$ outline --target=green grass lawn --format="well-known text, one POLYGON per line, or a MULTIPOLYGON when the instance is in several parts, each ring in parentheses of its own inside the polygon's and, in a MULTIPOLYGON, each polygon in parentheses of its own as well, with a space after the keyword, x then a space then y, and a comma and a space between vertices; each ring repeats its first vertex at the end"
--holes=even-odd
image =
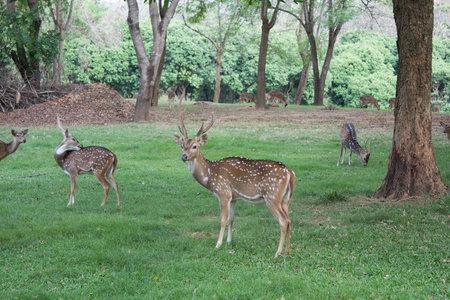
MULTIPOLYGON (((432 198, 425 197, 396 202, 383 202, 367 197, 377 190, 386 174, 392 133, 376 127, 359 133, 360 138, 373 138, 373 153, 366 169, 354 154, 353 165, 336 166, 340 146, 339 135, 340 125, 264 123, 229 122, 215 125, 208 133, 208 141, 202 148, 202 153, 210 160, 231 156, 280 160, 296 172, 298 182, 289 210, 292 222, 291 255, 274 258, 281 232, 278 223, 265 205, 259 206, 238 202, 232 244, 215 249, 220 227, 218 199, 196 182, 181 159, 181 148, 173 141, 173 134, 178 134, 177 124, 170 126, 159 124, 127 124, 112 126, 71 127, 71 132, 84 146, 99 145, 107 147, 117 155, 119 163, 115 174, 123 204, 119 208, 113 188, 104 207, 100 207, 104 190, 94 176, 81 175, 78 179, 74 206, 67 207, 70 191, 70 179, 54 162, 53 151, 63 136, 57 127, 28 128, 27 143, 0 163, 0 299, 153 299, 157 298, 172 299, 188 298, 217 299, 448 299, 450 283, 449 195, 432 198)), ((433 139, 438 164, 443 181, 448 185, 450 180, 449 142, 437 127, 433 139)), ((191 136, 197 132, 201 122, 191 119, 186 125, 191 136)), ((9 128, 2 127, 0 139, 9 141, 9 128)))

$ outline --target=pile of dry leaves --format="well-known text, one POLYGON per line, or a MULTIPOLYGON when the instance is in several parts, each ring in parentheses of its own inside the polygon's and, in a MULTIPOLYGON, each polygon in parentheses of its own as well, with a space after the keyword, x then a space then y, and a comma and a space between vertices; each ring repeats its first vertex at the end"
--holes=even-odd
POLYGON ((25 109, 21 109, 6 113, 0 113, 0 125, 4 126, 21 127, 55 125, 57 116, 64 120, 64 125, 68 126, 102 124, 113 124, 127 122, 131 121, 134 115, 134 104, 124 98, 115 90, 103 84, 95 83, 96 84, 81 85, 77 86, 68 94, 57 100, 34 105, 25 109))

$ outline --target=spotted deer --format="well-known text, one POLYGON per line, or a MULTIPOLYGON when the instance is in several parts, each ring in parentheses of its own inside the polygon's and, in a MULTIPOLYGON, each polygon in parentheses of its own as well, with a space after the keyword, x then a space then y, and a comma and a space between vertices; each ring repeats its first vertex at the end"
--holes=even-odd
POLYGON ((265 94, 266 101, 267 101, 272 104, 277 104, 278 102, 283 103, 284 103, 285 108, 288 104, 289 100, 289 93, 287 99, 282 91, 273 90, 268 93, 265 94))
POLYGON ((118 203, 119 206, 121 203, 118 189, 118 185, 113 176, 118 160, 115 154, 109 150, 103 147, 95 146, 84 147, 70 134, 68 127, 65 131, 60 122, 59 118, 57 118, 57 123, 64 136, 63 141, 57 145, 54 155, 55 160, 65 173, 70 176, 71 184, 71 192, 68 206, 73 205, 74 203, 74 193, 76 185, 77 176, 80 174, 94 174, 98 180, 102 185, 104 189, 104 196, 101 206, 105 205, 110 186, 106 178, 111 182, 116 192, 118 203))
POLYGON ((227 157, 217 161, 211 161, 205 158, 200 151, 200 147, 206 143, 207 139, 206 132, 213 126, 215 119, 213 114, 210 124, 206 128, 202 125, 199 131, 192 139, 188 139, 188 134, 183 121, 183 113, 179 103, 180 129, 182 136, 174 135, 175 142, 182 147, 182 153, 181 160, 188 163, 188 168, 195 179, 204 187, 211 191, 219 199, 221 227, 219 237, 216 248, 221 247, 227 222, 228 220, 228 232, 227 243, 231 243, 232 228, 237 200, 240 199, 253 204, 266 204, 281 226, 281 236, 275 258, 282 253, 285 240, 286 244, 285 255, 289 254, 290 234, 291 223, 288 209, 295 188, 296 178, 293 171, 280 162, 268 160, 255 160, 238 157, 227 157))
POLYGON ((167 93, 169 105, 169 107, 173 107, 173 103, 175 102, 175 97, 176 95, 174 91, 173 90, 169 90, 167 93))
POLYGON ((395 106, 395 99, 397 98, 390 98, 389 101, 389 105, 388 109, 390 110, 394 108, 395 106))
POLYGON ((340 155, 338 160, 337 165, 344 163, 345 154, 347 147, 349 150, 349 165, 351 165, 351 155, 353 151, 360 159, 364 167, 366 167, 371 153, 370 148, 370 141, 368 148, 364 149, 360 146, 357 140, 356 131, 352 123, 345 123, 342 127, 340 132, 341 142, 340 155), (340 161, 342 157, 342 161, 340 161))
POLYGON ((446 124, 442 122, 440 122, 440 125, 443 126, 444 130, 443 131, 444 134, 446 134, 448 139, 450 139, 450 125, 446 124))
POLYGON ((360 98, 360 108, 363 108, 365 104, 370 104, 370 107, 371 109, 373 104, 377 109, 378 110, 380 110, 380 105, 379 105, 377 100, 373 97, 369 95, 362 95, 360 98))
POLYGON ((252 102, 255 103, 255 100, 252 94, 243 92, 240 94, 240 98, 238 100, 239 104, 244 103, 252 102))
POLYGON ((15 152, 21 143, 26 143, 25 135, 28 133, 28 129, 26 129, 22 131, 17 131, 13 129, 12 128, 11 133, 13 136, 12 142, 6 143, 0 140, 0 161, 2 160, 9 155, 15 152))

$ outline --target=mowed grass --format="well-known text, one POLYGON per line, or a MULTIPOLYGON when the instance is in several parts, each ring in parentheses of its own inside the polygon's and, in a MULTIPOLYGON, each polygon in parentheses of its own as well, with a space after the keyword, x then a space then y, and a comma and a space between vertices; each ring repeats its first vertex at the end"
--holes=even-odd
MULTIPOLYGON (((265 205, 258 206, 238 201, 232 243, 215 249, 220 227, 218 201, 212 194, 197 183, 181 160, 181 149, 173 140, 173 134, 178 134, 177 124, 127 124, 112 126, 70 127, 72 134, 84 145, 103 145, 118 155, 119 162, 115 177, 119 184, 122 204, 119 208, 113 188, 104 207, 100 207, 104 190, 94 176, 81 175, 78 179, 74 206, 67 207, 70 191, 70 181, 53 159, 54 148, 62 139, 62 133, 55 127, 28 128, 27 143, 0 163, 0 299, 84 299, 88 298, 127 299, 215 299, 448 299, 450 285, 449 194, 433 198, 425 197, 396 202, 381 201, 367 197, 377 190, 386 174, 393 131, 380 127, 357 129, 361 141, 371 138, 373 153, 366 169, 354 154, 353 165, 336 166, 340 148, 339 133, 341 124, 316 124, 304 125, 273 122, 248 123, 241 121, 216 124, 208 133, 208 140, 201 150, 207 159, 216 160, 230 155, 282 161, 297 174, 297 185, 290 207, 292 224, 291 255, 274 258, 280 235, 279 225, 265 205)), ((439 128, 434 128, 433 135, 436 157, 443 181, 449 185, 449 143, 439 128)), ((201 122, 188 111, 186 124, 190 137, 198 131, 201 122)), ((0 139, 10 141, 9 128, 2 127, 0 139)))

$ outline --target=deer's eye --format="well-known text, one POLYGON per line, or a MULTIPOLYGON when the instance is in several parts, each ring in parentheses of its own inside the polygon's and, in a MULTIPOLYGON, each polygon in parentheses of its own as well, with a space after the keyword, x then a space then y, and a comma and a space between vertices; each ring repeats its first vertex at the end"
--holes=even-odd
POLYGON ((193 149, 197 149, 197 145, 193 145, 193 149))

